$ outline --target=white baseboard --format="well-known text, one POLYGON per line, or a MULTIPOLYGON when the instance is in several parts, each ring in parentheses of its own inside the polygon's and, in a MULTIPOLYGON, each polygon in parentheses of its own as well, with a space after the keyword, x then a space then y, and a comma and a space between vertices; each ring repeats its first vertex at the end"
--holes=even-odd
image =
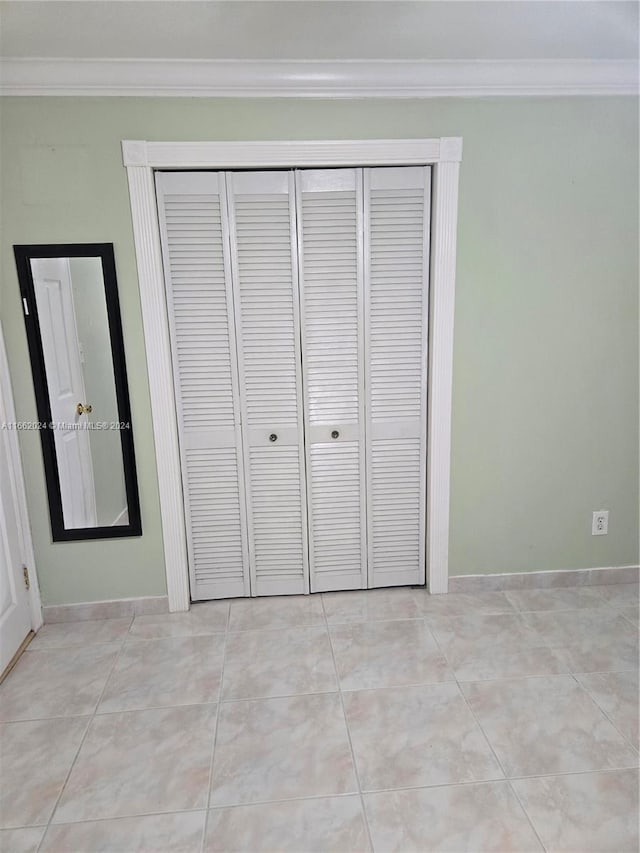
MULTIPOLYGON (((613 567, 500 574, 454 576, 449 578, 449 592, 477 592, 532 588, 547 588, 634 582, 639 580, 640 566, 613 567)), ((45 623, 51 623, 120 618, 168 613, 168 599, 166 595, 60 605, 43 606, 43 618, 45 623)))
POLYGON ((43 619, 45 623, 52 623, 121 618, 168 613, 168 598, 165 596, 142 597, 59 605, 43 606, 43 619))
POLYGON ((499 591, 513 589, 544 588, 636 582, 639 578, 640 566, 629 566, 530 572, 475 575, 461 575, 449 577, 448 592, 499 591))

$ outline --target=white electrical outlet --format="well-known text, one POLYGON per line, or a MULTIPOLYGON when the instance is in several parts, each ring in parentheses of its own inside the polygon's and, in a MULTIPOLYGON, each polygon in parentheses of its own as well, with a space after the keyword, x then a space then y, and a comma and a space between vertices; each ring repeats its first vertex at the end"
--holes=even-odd
POLYGON ((609 510, 602 510, 600 511, 594 511, 592 521, 592 535, 606 535, 608 531, 609 510))

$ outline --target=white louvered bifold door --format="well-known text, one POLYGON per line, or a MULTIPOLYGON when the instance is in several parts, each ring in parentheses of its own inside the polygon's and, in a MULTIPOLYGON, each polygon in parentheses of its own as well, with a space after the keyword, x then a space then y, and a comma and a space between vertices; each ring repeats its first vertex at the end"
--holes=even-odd
POLYGON ((252 593, 256 595, 305 593, 309 591, 303 421, 294 180, 293 172, 227 173, 241 397, 252 593))
POLYGON ((426 421, 428 289, 429 247, 430 171, 428 167, 364 169, 365 249, 365 294, 367 389, 367 454, 369 585, 374 587, 425 583, 426 421))
POLYGON ((224 177, 223 173, 158 173, 156 182, 174 370, 192 595, 195 600, 248 595, 250 591, 238 382, 224 177))
POLYGON ((310 571, 311 591, 351 589, 367 587, 364 432, 364 367, 362 203, 362 171, 351 169, 335 170, 305 170, 296 173, 298 208, 298 231, 308 493, 310 571))

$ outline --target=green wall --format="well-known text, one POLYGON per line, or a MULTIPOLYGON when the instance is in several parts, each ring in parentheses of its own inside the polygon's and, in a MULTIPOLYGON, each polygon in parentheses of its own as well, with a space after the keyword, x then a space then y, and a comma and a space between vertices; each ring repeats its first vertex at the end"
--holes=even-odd
POLYGON ((175 140, 416 137, 463 136, 455 325, 450 574, 528 571, 637 564, 638 558, 638 117, 636 100, 621 98, 331 101, 84 98, 4 98, 1 117, 2 265, 0 303, 19 420, 32 420, 36 413, 12 250, 12 243, 60 242, 113 242, 115 246, 140 487, 144 535, 140 539, 51 544, 39 439, 35 432, 20 435, 43 601, 47 604, 164 593, 165 580, 145 355, 125 170, 121 163, 120 139, 175 140), (591 511, 610 509, 609 536, 591 537, 591 511))

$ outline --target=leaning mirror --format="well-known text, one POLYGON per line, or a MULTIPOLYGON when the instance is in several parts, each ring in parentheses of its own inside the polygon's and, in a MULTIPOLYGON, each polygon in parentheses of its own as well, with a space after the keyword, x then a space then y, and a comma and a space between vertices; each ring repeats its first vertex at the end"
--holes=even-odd
POLYGON ((62 541, 141 535, 141 525, 130 411, 114 256, 113 244, 14 245, 25 319, 38 414, 38 423, 42 444, 53 540, 62 541))

